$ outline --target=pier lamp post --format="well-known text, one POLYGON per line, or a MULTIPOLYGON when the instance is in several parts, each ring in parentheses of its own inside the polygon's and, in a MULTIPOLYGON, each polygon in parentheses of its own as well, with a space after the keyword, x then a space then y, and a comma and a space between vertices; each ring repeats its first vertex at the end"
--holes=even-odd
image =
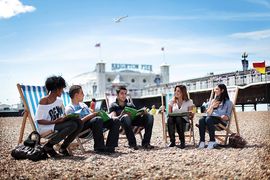
POLYGON ((245 51, 242 55, 243 60, 242 58, 241 62, 242 61, 243 75, 243 83, 244 85, 244 80, 246 72, 248 69, 248 60, 246 59, 248 56, 248 55, 245 51))

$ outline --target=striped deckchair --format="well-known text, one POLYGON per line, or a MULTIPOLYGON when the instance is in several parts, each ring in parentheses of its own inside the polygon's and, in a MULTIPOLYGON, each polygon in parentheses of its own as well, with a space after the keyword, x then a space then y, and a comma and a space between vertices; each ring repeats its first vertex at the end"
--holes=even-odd
MULTIPOLYGON (((169 100, 173 99, 174 93, 168 93, 166 94, 161 94, 162 110, 162 122, 163 134, 163 138, 165 142, 166 145, 167 143, 167 138, 169 137, 168 132, 168 127, 167 120, 169 109, 169 100), (165 99, 165 103, 164 101, 165 99)), ((189 138, 189 143, 191 143, 195 146, 194 128, 193 119, 189 119, 189 123, 186 123, 185 134, 185 138, 189 138)), ((178 136, 177 134, 176 137, 178 136)))
MULTIPOLYGON (((215 138, 221 142, 221 144, 222 144, 226 145, 229 137, 233 132, 232 132, 230 127, 232 122, 232 119, 234 119, 236 128, 236 133, 240 135, 240 133, 237 116, 235 106, 237 100, 239 88, 237 86, 233 86, 229 87, 228 85, 227 89, 229 97, 233 104, 232 113, 231 112, 231 117, 228 122, 226 126, 225 126, 220 123, 215 125, 216 130, 219 132, 219 133, 215 135, 215 138), (223 132, 225 133, 222 133, 223 132)), ((214 89, 212 89, 209 102, 210 101, 214 98, 214 89)))
MULTIPOLYGON (((47 91, 45 87, 46 86, 33 86, 16 84, 22 101, 24 106, 23 120, 22 123, 19 137, 18 144, 22 143, 27 119, 28 119, 31 125, 33 131, 37 131, 38 133, 38 123, 35 123, 34 119, 40 99, 45 96, 47 95, 47 91)), ((92 139, 92 134, 91 130, 87 130, 80 133, 77 138, 78 144, 83 153, 84 152, 85 152, 83 147, 82 144, 92 139), (88 133, 87 140, 83 141, 82 141, 78 138, 85 133, 88 133)), ((68 105, 71 101, 68 92, 64 91, 61 97, 63 101, 64 106, 68 105)), ((49 139, 55 132, 51 131, 47 131, 47 132, 41 134, 41 137, 44 138, 49 139)))
MULTIPOLYGON (((239 128, 237 115, 236 111, 235 106, 237 99, 239 88, 236 86, 228 86, 227 89, 229 97, 233 104, 231 115, 230 119, 228 121, 226 126, 220 123, 219 124, 215 124, 215 128, 217 132, 216 132, 215 136, 216 140, 218 140, 220 144, 225 145, 227 145, 228 139, 231 134, 233 134, 233 132, 231 130, 231 124, 233 119, 234 119, 236 128, 236 133, 240 135, 240 131, 239 128)), ((210 103, 213 98, 214 98, 215 92, 214 94, 214 89, 212 89, 211 94, 209 100, 210 103)), ((197 127, 199 127, 199 124, 196 124, 197 127)), ((208 133, 208 129, 206 132, 208 133)))

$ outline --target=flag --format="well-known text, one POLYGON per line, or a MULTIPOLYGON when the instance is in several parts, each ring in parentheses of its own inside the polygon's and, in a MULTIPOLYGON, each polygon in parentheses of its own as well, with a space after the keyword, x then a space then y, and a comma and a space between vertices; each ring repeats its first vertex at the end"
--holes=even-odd
POLYGON ((164 47, 161 47, 161 51, 164 51, 164 47))
POLYGON ((257 71, 262 74, 265 74, 266 73, 266 69, 265 62, 266 61, 262 62, 253 63, 253 66, 256 70, 257 71))
POLYGON ((100 47, 101 45, 102 44, 99 43, 95 44, 95 47, 100 47))

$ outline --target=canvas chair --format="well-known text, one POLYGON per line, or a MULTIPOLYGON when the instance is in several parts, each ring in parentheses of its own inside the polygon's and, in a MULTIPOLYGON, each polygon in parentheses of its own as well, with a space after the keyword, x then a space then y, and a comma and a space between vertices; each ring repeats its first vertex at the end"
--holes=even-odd
MULTIPOLYGON (((238 92, 239 88, 236 86, 232 86, 234 87, 227 87, 228 94, 230 98, 231 102, 232 100, 233 106, 231 116, 226 126, 220 123, 219 124, 215 124, 216 132, 215 137, 221 144, 226 145, 228 140, 228 137, 233 133, 230 128, 231 127, 232 119, 234 119, 236 127, 236 130, 239 135, 240 135, 240 133, 237 116, 235 106, 238 94, 238 92)), ((211 94, 209 99, 209 103, 214 97, 214 89, 212 89, 211 94)), ((197 123, 196 126, 198 127, 197 123)))
MULTIPOLYGON (((108 112, 109 112, 109 108, 112 103, 116 101, 116 97, 117 97, 116 95, 112 95, 108 93, 105 93, 105 99, 108 112)), ((141 140, 143 139, 141 131, 145 128, 143 127, 137 126, 133 126, 133 131, 135 135, 139 135, 141 140)), ((128 93, 127 98, 128 102, 133 103, 131 96, 128 93)), ((121 135, 125 135, 125 133, 124 129, 120 128, 120 133, 121 135)), ((118 137, 122 139, 126 137, 122 136, 120 137, 118 137)))
MULTIPOLYGON (((167 143, 167 138, 169 137, 168 130, 167 119, 169 110, 169 106, 168 104, 170 99, 172 99, 174 95, 174 93, 168 93, 166 94, 161 94, 161 99, 162 107, 161 111, 162 115, 162 121, 163 135, 163 139, 165 143, 166 145, 167 143), (165 98, 165 102, 164 100, 165 98)), ((189 123, 186 123, 185 134, 185 138, 188 138, 188 141, 186 142, 193 143, 191 144, 195 145, 194 128, 193 119, 189 119, 189 123)), ((178 137, 178 134, 175 136, 178 137)))
MULTIPOLYGON (((34 119, 40 99, 48 94, 47 93, 45 86, 33 86, 16 84, 22 101, 24 106, 23 120, 22 123, 19 137, 18 144, 22 143, 25 129, 26 121, 28 120, 31 126, 33 131, 37 131, 38 133, 38 123, 35 123, 34 119)), ((83 146, 81 145, 92 139, 92 135, 91 130, 86 130, 82 132, 76 137, 79 146, 83 153, 84 151, 85 153, 83 146), (89 133, 87 140, 81 141, 79 137, 85 133, 89 133)), ((71 100, 68 93, 64 91, 61 97, 64 106, 68 105, 71 101, 71 100)), ((52 131, 48 131, 41 134, 40 134, 42 138, 46 139, 50 139, 56 132, 52 131)), ((76 146, 76 144, 72 143, 71 146, 76 146)), ((70 147, 69 150, 71 152, 70 147)))

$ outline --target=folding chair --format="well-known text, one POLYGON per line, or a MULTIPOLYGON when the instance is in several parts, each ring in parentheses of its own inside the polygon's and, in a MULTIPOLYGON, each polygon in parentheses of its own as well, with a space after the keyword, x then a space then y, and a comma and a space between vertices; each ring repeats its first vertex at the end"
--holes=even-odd
MULTIPOLYGON (((162 121, 163 135, 163 139, 165 142, 166 145, 167 143, 167 139, 169 136, 168 132, 168 128, 167 119, 169 110, 169 106, 168 104, 170 99, 172 99, 174 95, 173 93, 169 93, 165 94, 161 94, 161 98, 162 108, 161 113, 162 111, 162 121), (165 103, 164 101, 165 98, 165 103)), ((189 123, 186 123, 185 134, 185 138, 188 138, 188 142, 193 144, 195 146, 194 128, 194 126, 193 119, 189 119, 189 123)), ((178 134, 175 136, 178 137, 178 134)))
MULTIPOLYGON (((19 137, 18 144, 22 143, 27 119, 28 119, 33 131, 37 131, 38 133, 38 123, 35 123, 34 119, 40 99, 45 96, 47 95, 47 91, 45 87, 46 86, 33 86, 16 84, 22 101, 24 105, 24 110, 23 119, 22 123, 19 137)), ((71 102, 71 100, 68 93, 65 90, 60 98, 63 100, 64 107, 65 106, 71 102)), ((91 141, 91 134, 90 130, 86 130, 86 131, 81 132, 76 139, 77 139, 79 145, 81 150, 84 152, 84 148, 82 146, 83 142, 84 144, 85 142, 80 141, 79 137, 83 134, 89 132, 89 136, 91 141)), ((40 134, 42 138, 49 139, 57 132, 55 132, 51 130, 40 134)), ((73 142, 72 146, 76 145, 73 142)))
MULTIPOLYGON (((28 119, 31 125, 33 131, 38 131, 38 126, 34 121, 33 119, 37 110, 38 104, 41 98, 45 96, 47 94, 46 89, 44 86, 29 86, 17 84, 17 87, 22 101, 24 106, 23 119, 22 123, 19 137, 18 144, 22 143, 23 139, 24 132, 27 119, 28 119)), ((49 131, 42 134, 41 133, 41 137, 46 138, 53 133, 53 131, 49 131)))
MULTIPOLYGON (((112 103, 116 101, 116 95, 112 95, 108 93, 105 93, 105 99, 108 112, 109 112, 109 107, 110 107, 112 103)), ((133 131, 135 135, 139 135, 141 140, 143 139, 141 131, 145 128, 143 127, 137 126, 133 126, 133 131)), ((127 93, 127 98, 128 102, 133 103, 131 96, 128 94, 127 93)), ((120 133, 121 135, 125 135, 125 132, 123 128, 120 128, 120 133)), ((123 137, 118 137, 122 139, 126 137, 121 136, 123 137)))
MULTIPOLYGON (((220 123, 215 125, 216 131, 218 131, 218 134, 215 135, 215 138, 221 142, 221 144, 222 144, 226 145, 227 143, 228 137, 233 133, 230 129, 231 123, 233 118, 235 120, 236 130, 239 135, 240 135, 240 133, 237 116, 235 106, 238 94, 238 92, 239 88, 237 86, 233 86, 231 87, 227 87, 228 94, 230 98, 231 102, 232 100, 233 106, 231 116, 226 126, 220 123), (225 133, 221 133, 224 132, 225 130, 225 133)), ((214 97, 214 89, 212 89, 209 101, 211 101, 214 97)))

